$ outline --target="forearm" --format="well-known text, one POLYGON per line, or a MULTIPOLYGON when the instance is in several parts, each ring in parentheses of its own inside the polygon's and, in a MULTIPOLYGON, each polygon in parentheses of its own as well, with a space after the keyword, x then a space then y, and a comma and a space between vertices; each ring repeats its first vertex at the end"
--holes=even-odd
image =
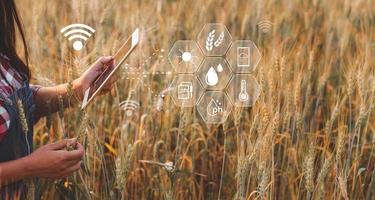
MULTIPOLYGON (((114 67, 114 58, 110 56, 106 57, 102 57, 99 59, 91 66, 77 79, 72 82, 72 84, 64 84, 53 87, 43 87, 38 90, 34 95, 34 99, 36 104, 36 117, 37 119, 51 113, 57 112, 61 106, 65 107, 70 106, 76 104, 82 100, 83 96, 83 91, 90 87, 90 86, 103 72, 108 67, 114 67)), ((109 92, 113 85, 117 79, 117 76, 112 76, 102 89, 101 88, 102 92, 109 92)))
POLYGON ((74 81, 72 82, 63 84, 51 87, 42 87, 34 94, 34 98, 36 106, 36 117, 38 118, 46 116, 48 114, 54 113, 58 111, 62 108, 68 107, 74 105, 78 103, 82 97, 78 84, 74 81))
POLYGON ((31 164, 28 162, 29 158, 28 156, 16 160, 0 163, 0 187, 1 187, 10 183, 14 182, 34 176, 32 174, 32 170, 31 170, 27 167, 31 164))

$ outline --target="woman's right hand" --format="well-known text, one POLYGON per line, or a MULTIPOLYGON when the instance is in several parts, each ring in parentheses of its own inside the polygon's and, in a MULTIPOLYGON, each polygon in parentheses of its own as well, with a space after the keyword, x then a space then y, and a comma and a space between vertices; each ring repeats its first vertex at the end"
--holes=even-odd
POLYGON ((67 146, 76 142, 76 139, 66 139, 55 143, 46 145, 39 148, 31 154, 28 158, 29 159, 28 163, 29 163, 28 167, 33 177, 41 177, 55 179, 60 179, 69 176, 76 171, 80 170, 81 161, 84 154, 84 149, 82 145, 77 142, 76 149, 71 151, 67 151, 66 148, 67 146))

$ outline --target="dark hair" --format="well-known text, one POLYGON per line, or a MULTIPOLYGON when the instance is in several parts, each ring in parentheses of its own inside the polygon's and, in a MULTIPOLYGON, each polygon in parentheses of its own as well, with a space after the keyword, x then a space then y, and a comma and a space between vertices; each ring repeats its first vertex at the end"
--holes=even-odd
POLYGON ((20 73, 22 73, 29 77, 30 77, 30 70, 28 66, 28 57, 29 59, 28 51, 25 39, 25 35, 22 26, 20 18, 19 18, 14 0, 0 0, 0 53, 4 54, 10 59, 10 63, 12 67, 20 73), (23 43, 24 49, 25 62, 23 62, 21 58, 17 55, 16 45, 17 29, 21 37, 23 43))

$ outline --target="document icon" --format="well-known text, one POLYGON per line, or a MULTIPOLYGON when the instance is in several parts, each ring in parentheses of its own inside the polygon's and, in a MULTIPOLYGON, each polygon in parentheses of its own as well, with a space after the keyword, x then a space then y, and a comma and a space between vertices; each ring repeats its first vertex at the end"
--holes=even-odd
POLYGON ((188 100, 192 98, 193 86, 191 82, 181 82, 178 86, 178 99, 183 100, 188 100))
POLYGON ((248 47, 237 47, 237 63, 238 67, 250 67, 250 48, 248 47))

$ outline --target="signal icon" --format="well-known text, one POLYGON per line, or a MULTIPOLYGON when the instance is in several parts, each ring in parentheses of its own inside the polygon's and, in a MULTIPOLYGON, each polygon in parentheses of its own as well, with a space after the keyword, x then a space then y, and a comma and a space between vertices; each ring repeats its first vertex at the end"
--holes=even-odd
POLYGON ((267 20, 262 20, 257 23, 257 24, 260 31, 265 34, 271 31, 272 27, 272 25, 273 25, 271 21, 267 20))
POLYGON ((126 116, 130 117, 133 116, 134 113, 136 109, 140 106, 139 102, 132 100, 126 100, 124 101, 119 104, 121 108, 125 111, 126 116))
POLYGON ((71 24, 61 29, 60 33, 64 34, 64 37, 68 38, 69 41, 73 41, 73 49, 77 51, 78 51, 82 50, 85 41, 91 37, 94 32, 95 34, 95 29, 87 25, 83 24, 71 24))

